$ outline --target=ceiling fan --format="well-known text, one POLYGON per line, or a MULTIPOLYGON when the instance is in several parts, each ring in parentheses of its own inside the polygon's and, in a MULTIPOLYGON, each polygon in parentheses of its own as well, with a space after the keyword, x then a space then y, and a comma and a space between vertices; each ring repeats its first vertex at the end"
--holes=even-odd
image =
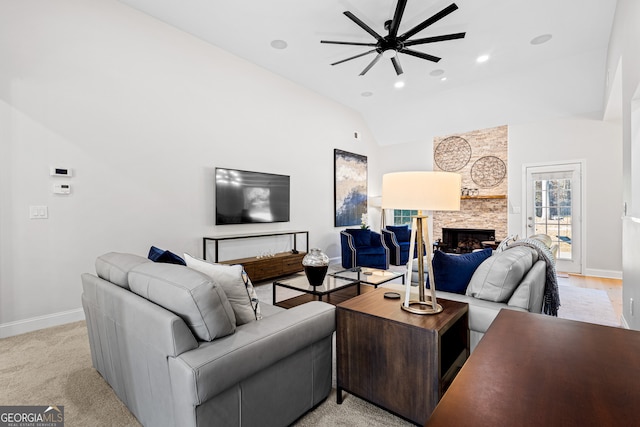
POLYGON ((407 0, 398 0, 393 19, 385 22, 383 27, 388 31, 388 35, 383 37, 352 13, 348 11, 343 12, 346 16, 376 39, 375 43, 321 40, 321 43, 360 46, 369 46, 374 48, 366 52, 332 63, 332 66, 376 52, 376 56, 359 75, 365 75, 382 57, 390 58, 398 76, 403 73, 397 54, 402 53, 437 63, 441 58, 408 48, 410 46, 463 38, 465 37, 465 32, 408 40, 414 35, 458 9, 457 5, 453 3, 401 35, 397 35, 407 0))

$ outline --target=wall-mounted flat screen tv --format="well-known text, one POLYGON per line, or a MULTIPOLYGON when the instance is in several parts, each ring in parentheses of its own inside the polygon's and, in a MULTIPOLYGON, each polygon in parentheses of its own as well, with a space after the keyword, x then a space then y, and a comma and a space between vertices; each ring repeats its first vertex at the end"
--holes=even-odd
POLYGON ((232 224, 288 222, 290 218, 290 176, 222 168, 215 168, 215 175, 216 225, 232 224))

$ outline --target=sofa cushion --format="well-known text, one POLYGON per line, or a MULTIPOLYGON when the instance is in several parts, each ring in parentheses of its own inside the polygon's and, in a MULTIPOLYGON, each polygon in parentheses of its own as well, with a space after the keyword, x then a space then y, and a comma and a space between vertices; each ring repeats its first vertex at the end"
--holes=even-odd
POLYGON ((160 263, 146 263, 138 266, 131 270, 128 278, 130 287, 133 292, 159 305, 181 317, 199 340, 208 341, 233 333, 236 326, 236 319, 232 308, 222 287, 214 283, 208 276, 187 267, 172 264, 160 263))
POLYGON ((352 235, 354 244, 357 247, 366 247, 371 245, 371 230, 367 229, 348 229, 347 232, 352 235))
POLYGON ((435 251, 433 258, 433 273, 435 277, 435 282, 436 290, 440 290, 455 293, 464 294, 469 282, 475 271, 481 263, 491 256, 492 250, 489 248, 463 255, 450 254, 440 251, 435 251))
POLYGON ((533 264, 533 257, 531 248, 520 246, 516 246, 507 249, 502 252, 497 252, 479 266, 473 275, 465 294, 473 297, 490 301, 501 302, 506 302, 512 295, 514 291, 526 273, 529 271, 533 264))
POLYGON ((387 226, 386 229, 394 233, 397 241, 400 242, 409 242, 410 240, 410 230, 407 225, 404 225, 400 226, 387 226))
POLYGON ((182 265, 186 265, 186 262, 179 256, 170 251, 161 249, 151 245, 148 256, 149 259, 155 262, 164 263, 168 263, 182 265))
POLYGON ((150 261, 143 257, 136 255, 124 253, 110 252, 97 258, 95 263, 96 273, 101 279, 106 280, 123 288, 129 289, 128 274, 130 270, 139 265, 145 263, 150 263, 150 261))
POLYGON ((252 284, 244 272, 242 265, 231 265, 210 263, 203 260, 197 259, 185 253, 184 256, 188 267, 206 274, 216 284, 220 285, 224 291, 233 309, 238 326, 249 322, 254 321, 258 318, 257 314, 258 304, 257 296, 252 284))

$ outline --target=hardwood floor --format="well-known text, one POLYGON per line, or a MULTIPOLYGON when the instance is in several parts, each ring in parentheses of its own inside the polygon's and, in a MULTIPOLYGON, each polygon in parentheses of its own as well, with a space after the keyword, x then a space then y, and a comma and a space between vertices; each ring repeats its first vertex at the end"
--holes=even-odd
POLYGON ((604 290, 608 295, 612 303, 613 308, 617 318, 620 319, 622 315, 622 280, 618 279, 613 279, 562 273, 558 273, 558 283, 584 288, 604 290))

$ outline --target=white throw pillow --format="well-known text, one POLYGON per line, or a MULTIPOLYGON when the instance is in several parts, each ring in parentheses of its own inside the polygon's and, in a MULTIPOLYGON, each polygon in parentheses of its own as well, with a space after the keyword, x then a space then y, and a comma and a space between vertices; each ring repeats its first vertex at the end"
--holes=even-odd
POLYGON ((235 314, 237 325, 241 325, 261 318, 258 305, 258 299, 252 284, 241 265, 216 264, 195 258, 185 253, 184 258, 188 267, 205 274, 210 277, 213 282, 221 286, 225 293, 230 303, 235 314))

